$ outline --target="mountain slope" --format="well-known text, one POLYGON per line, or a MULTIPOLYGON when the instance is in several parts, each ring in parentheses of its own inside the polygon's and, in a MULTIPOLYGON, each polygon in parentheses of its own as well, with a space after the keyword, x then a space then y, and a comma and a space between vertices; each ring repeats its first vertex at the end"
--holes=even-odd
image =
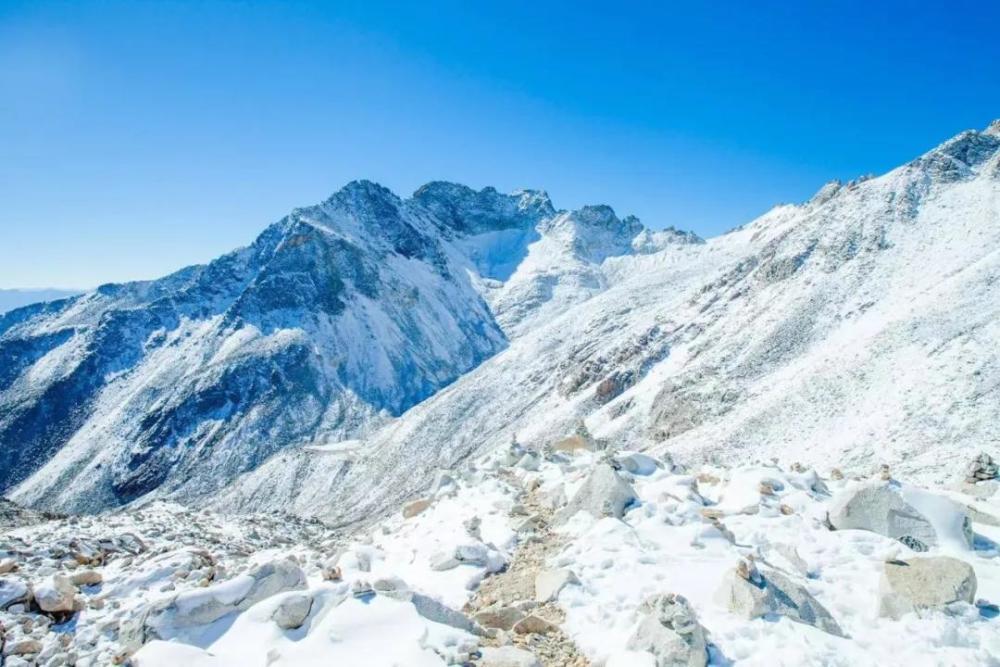
POLYGON ((206 496, 286 447, 363 436, 453 381, 506 346, 506 336, 482 296, 501 278, 508 278, 532 245, 547 242, 546 220, 573 215, 556 212, 544 192, 524 191, 509 195, 444 183, 430 183, 406 201, 370 182, 354 182, 320 205, 296 210, 267 229, 253 244, 204 266, 190 267, 158 281, 106 286, 72 299, 18 309, 0 318, 0 448, 6 453, 0 467, 0 489, 28 503, 72 509, 98 509, 131 501, 155 490, 188 498, 206 496))
POLYGON ((73 296, 81 292, 75 290, 53 289, 0 289, 0 314, 35 303, 56 300, 73 296))
POLYGON ((1000 130, 995 123, 987 132, 966 132, 883 177, 827 186, 804 205, 778 207, 753 223, 702 245, 672 246, 654 254, 608 258, 601 271, 616 278, 604 291, 514 339, 508 348, 353 448, 288 451, 242 478, 216 501, 221 508, 247 510, 280 506, 341 521, 361 519, 389 508, 420 489, 436 468, 458 465, 469 456, 506 444, 513 436, 537 448, 573 433, 582 419, 592 434, 623 447, 668 449, 690 460, 711 457, 732 461, 779 458, 863 470, 883 461, 923 477, 935 477, 949 459, 992 442, 999 413, 1000 366, 993 343, 1000 335, 1000 291, 1000 130))

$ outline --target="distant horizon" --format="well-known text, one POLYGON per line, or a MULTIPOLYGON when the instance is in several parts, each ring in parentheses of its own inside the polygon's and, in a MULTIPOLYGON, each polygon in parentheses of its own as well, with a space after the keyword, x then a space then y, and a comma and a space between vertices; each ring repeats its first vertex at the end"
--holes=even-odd
POLYGON ((637 3, 609 13, 601 3, 508 3, 498 8, 447 0, 412 6, 375 1, 330 3, 146 2, 63 3, 52 0, 12 0, 0 6, 0 237, 0 288, 32 289, 60 285, 72 288, 155 278, 241 247, 293 208, 319 202, 348 181, 368 178, 405 197, 425 182, 443 180, 508 192, 520 188, 544 189, 560 209, 607 203, 622 217, 635 214, 649 229, 676 227, 709 239, 751 221, 777 204, 805 201, 826 182, 886 172, 965 129, 982 129, 1000 114, 1000 44, 993 33, 1000 7, 959 0, 944 6, 914 6, 901 2, 790 7, 779 2, 668 7, 637 3))

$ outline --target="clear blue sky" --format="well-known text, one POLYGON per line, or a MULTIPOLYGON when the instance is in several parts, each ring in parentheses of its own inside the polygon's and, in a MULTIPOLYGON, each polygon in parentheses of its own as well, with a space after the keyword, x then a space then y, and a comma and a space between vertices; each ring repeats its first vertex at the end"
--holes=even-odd
POLYGON ((826 180, 887 170, 965 128, 982 127, 1000 114, 1000 11, 996 2, 692 2, 683 4, 614 2, 332 2, 64 2, 3 0, 0 4, 0 287, 92 286, 102 282, 154 277, 244 244, 292 207, 317 202, 353 178, 371 178, 405 195, 427 180, 446 179, 480 186, 545 188, 560 208, 608 202, 621 214, 635 213, 653 228, 672 224, 711 236, 753 218, 777 202, 804 200, 826 180))

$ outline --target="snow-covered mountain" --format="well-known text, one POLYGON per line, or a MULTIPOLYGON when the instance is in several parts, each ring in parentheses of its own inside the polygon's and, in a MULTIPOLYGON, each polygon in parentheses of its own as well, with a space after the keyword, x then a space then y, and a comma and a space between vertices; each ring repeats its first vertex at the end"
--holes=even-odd
POLYGON ((742 462, 775 457, 866 471, 884 461, 921 478, 941 477, 953 460, 996 440, 994 425, 1000 417, 1000 365, 995 348, 1000 326, 1000 123, 983 132, 966 131, 908 164, 878 178, 829 184, 805 204, 780 206, 742 228, 704 243, 669 243, 659 252, 606 257, 600 269, 606 289, 523 332, 503 351, 345 453, 332 448, 287 451, 245 476, 216 501, 221 508, 250 510, 280 507, 340 520, 362 519, 417 492, 438 467, 451 467, 516 438, 537 449, 575 433, 581 421, 594 437, 635 449, 668 450, 685 459, 742 462))
POLYGON ((508 194, 431 182, 405 201, 372 183, 353 183, 319 206, 294 211, 244 250, 150 283, 111 286, 65 301, 13 311, 0 319, 0 443, 7 454, 0 473, 5 492, 24 503, 66 509, 110 507, 148 495, 210 499, 223 510, 289 510, 343 522, 370 517, 419 490, 438 470, 517 438, 537 448, 580 431, 636 449, 669 449, 682 458, 835 460, 844 468, 866 468, 884 460, 931 478, 945 457, 991 440, 998 415, 997 292, 992 286, 1000 273, 1000 124, 963 133, 883 177, 826 185, 806 204, 780 206, 742 228, 707 242, 674 229, 656 233, 602 205, 558 212, 542 191, 508 194))
POLYGON ((551 292, 517 313, 521 320, 544 307, 556 312, 594 292, 576 290, 577 272, 601 282, 597 265, 607 254, 630 252, 629 241, 643 229, 633 218, 622 223, 607 207, 571 213, 555 211, 544 192, 524 191, 509 195, 445 183, 430 183, 406 201, 370 182, 354 182, 320 205, 296 210, 264 231, 251 246, 156 281, 105 286, 85 295, 15 310, 0 318, 0 490, 29 503, 73 509, 108 507, 128 502, 155 490, 190 498, 210 494, 287 447, 360 437, 431 395, 506 346, 502 310, 492 311, 488 304, 512 282, 527 286, 536 276, 521 269, 540 247, 556 246, 568 259, 563 271, 553 262, 544 278, 551 292))

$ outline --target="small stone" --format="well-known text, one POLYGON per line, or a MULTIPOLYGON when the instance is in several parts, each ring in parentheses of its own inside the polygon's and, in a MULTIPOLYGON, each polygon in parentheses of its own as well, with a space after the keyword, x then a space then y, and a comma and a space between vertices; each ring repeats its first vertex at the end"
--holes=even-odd
POLYGON ((838 468, 833 468, 830 472, 830 479, 838 481, 844 479, 844 475, 842 471, 838 468))
POLYGON ((690 605, 684 597, 671 594, 653 597, 642 606, 646 616, 626 645, 629 650, 638 651, 645 651, 655 656, 657 666, 668 666, 705 667, 708 656, 705 630, 698 620, 690 605))
POLYGON ((10 558, 7 558, 0 560, 0 574, 5 574, 10 573, 16 571, 18 567, 17 563, 14 559, 10 558))
POLYGON ((405 504, 402 509, 402 514, 404 518, 411 518, 416 516, 428 509, 432 503, 432 500, 427 498, 423 498, 405 504))
POLYGON ((73 573, 70 577, 71 583, 76 586, 87 586, 96 585, 102 583, 103 578, 100 572, 93 570, 81 570, 73 573))
POLYGON ((506 606, 483 609, 474 615, 474 620, 482 626, 486 628, 492 628, 506 631, 510 631, 516 623, 525 617, 525 613, 516 607, 506 606))
POLYGON ((532 614, 525 617, 516 623, 512 628, 513 632, 520 635, 529 634, 547 634, 558 629, 557 625, 539 616, 532 614))
POLYGON ((29 638, 20 640, 7 645, 4 649, 4 654, 13 656, 32 655, 40 653, 43 649, 42 643, 38 640, 29 638))

